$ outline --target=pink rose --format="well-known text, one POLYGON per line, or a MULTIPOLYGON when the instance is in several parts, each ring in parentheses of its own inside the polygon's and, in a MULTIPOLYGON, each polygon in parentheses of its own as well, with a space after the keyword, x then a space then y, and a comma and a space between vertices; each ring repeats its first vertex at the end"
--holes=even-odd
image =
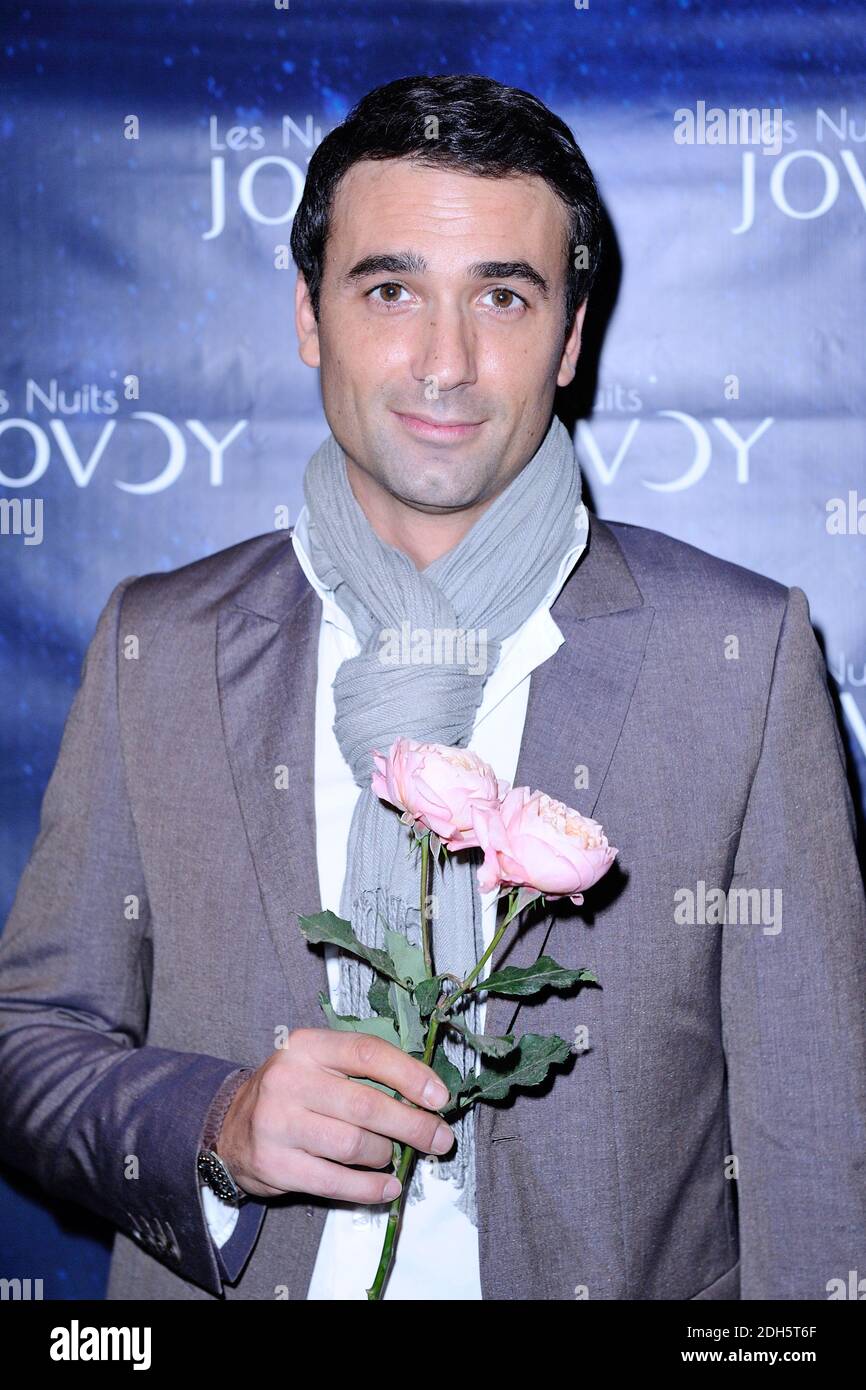
POLYGON ((479 847, 473 821, 474 810, 492 810, 498 806, 499 799, 509 788, 509 783, 498 780, 492 768, 474 753, 465 749, 433 743, 423 743, 401 736, 396 739, 387 755, 372 750, 376 768, 372 775, 371 786, 376 796, 401 810, 404 822, 434 832, 450 850, 479 847))
POLYGON ((583 893, 608 871, 618 851, 610 846, 600 824, 547 795, 524 786, 509 790, 498 808, 478 808, 472 821, 479 846, 484 850, 484 862, 477 872, 480 890, 485 893, 498 886, 505 888, 527 886, 552 899, 568 896, 576 905, 583 902, 583 893))

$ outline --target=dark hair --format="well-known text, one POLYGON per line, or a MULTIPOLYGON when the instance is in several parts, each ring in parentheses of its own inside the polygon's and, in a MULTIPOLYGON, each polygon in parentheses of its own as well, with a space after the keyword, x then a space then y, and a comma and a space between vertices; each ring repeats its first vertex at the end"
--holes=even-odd
POLYGON ((564 337, 568 334, 576 311, 591 289, 599 264, 601 213, 598 192, 592 172, 568 127, 535 96, 480 75, 417 75, 397 79, 366 94, 320 144, 310 159, 304 192, 292 226, 291 252, 305 279, 315 316, 318 320, 324 256, 334 195, 339 181, 353 164, 363 159, 382 160, 404 158, 487 177, 537 175, 544 179, 569 210, 564 337), (586 247, 586 268, 574 265, 578 247, 586 247), (430 118, 437 119, 436 138, 430 138, 430 118))

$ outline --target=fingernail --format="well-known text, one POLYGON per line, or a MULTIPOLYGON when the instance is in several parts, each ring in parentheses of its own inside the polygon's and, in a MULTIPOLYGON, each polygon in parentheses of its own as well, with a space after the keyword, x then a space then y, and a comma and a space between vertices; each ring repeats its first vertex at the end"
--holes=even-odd
POLYGON ((430 1080, 427 1084, 424 1090, 424 1098, 427 1103, 434 1108, 441 1108, 449 1098, 450 1094, 448 1090, 441 1082, 430 1080))
POLYGON ((439 1153, 443 1153, 450 1149, 454 1141, 454 1137, 448 1126, 443 1122, 438 1126, 433 1139, 433 1151, 439 1153))
POLYGON ((402 1189, 402 1185, 397 1178, 393 1177, 388 1179, 384 1187, 383 1194, 385 1200, 390 1200, 397 1197, 400 1193, 402 1189))

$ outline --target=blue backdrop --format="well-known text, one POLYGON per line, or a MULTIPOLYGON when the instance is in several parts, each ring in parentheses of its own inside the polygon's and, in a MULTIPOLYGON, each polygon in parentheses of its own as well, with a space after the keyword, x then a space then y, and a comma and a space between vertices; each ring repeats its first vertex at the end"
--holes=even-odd
MULTIPOLYGON (((277 507, 297 515, 304 463, 326 433, 316 376, 297 358, 292 306, 295 271, 284 255, 311 151, 365 90, 409 73, 478 72, 534 92, 569 123, 598 179, 610 221, 610 256, 587 319, 580 380, 557 407, 575 432, 590 505, 602 515, 654 527, 805 590, 837 695, 859 814, 866 784, 866 469, 864 465, 864 229, 866 225, 866 28, 861 0, 816 4, 537 0, 533 3, 327 3, 323 0, 215 0, 9 4, 1 20, 0 171, 0 467, 2 838, 0 909, 4 921, 38 826, 39 807, 99 610, 120 577, 173 567, 273 527, 277 507), (729 113, 745 107, 764 116, 748 133, 729 113)), ((45 1200, 27 1179, 9 1171, 0 1194, 0 1277, 42 1278, 45 1298, 101 1297, 110 1236, 81 1210, 45 1200)))

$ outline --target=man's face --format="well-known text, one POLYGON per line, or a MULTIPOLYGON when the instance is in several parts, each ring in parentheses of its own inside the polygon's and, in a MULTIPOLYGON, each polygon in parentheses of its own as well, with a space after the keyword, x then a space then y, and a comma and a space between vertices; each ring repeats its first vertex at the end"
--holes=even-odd
POLYGON ((388 493, 390 500, 421 513, 453 513, 484 507, 509 484, 535 453, 548 427, 555 389, 573 379, 586 303, 582 304, 565 345, 563 332, 567 212, 543 180, 533 176, 494 180, 400 160, 361 161, 353 165, 337 187, 326 248, 317 325, 301 275, 296 306, 301 359, 320 368, 324 410, 333 434, 360 476, 364 492, 388 493))

